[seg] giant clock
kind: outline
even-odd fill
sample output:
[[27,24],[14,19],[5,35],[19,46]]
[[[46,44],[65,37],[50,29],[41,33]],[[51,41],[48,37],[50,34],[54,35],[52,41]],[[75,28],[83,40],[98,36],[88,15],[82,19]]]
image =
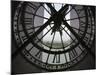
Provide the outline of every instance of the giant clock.
[[[15,12],[13,20],[13,34],[17,44],[18,48],[14,54],[13,55],[14,58],[18,53],[21,53],[24,58],[30,63],[40,68],[50,71],[54,71],[65,70],[73,66],[78,63],[85,57],[87,53],[89,53],[93,56],[94,55],[91,51],[91,47],[95,38],[95,23],[94,14],[91,9],[90,7],[86,6],[63,4],[44,3],[26,2],[20,2]],[[55,43],[58,39],[59,43]]]

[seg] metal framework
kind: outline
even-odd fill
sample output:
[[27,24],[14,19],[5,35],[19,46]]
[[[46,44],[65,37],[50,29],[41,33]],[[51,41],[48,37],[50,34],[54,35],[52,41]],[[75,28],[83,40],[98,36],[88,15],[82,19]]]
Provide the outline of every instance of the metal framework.
[[[74,5],[66,4],[62,4],[61,8],[58,12],[57,9],[56,11],[55,4],[47,3],[43,3],[25,2],[21,2],[17,8],[15,14],[14,13],[13,26],[13,34],[15,38],[18,48],[12,55],[12,60],[16,59],[16,56],[20,53],[24,56],[26,60],[30,62],[31,64],[35,65],[40,68],[42,68],[49,71],[55,71],[64,70],[75,65],[76,64],[85,57],[87,53],[90,53],[93,57],[95,60],[95,55],[91,50],[93,43],[95,39],[95,19],[93,11],[92,12],[91,7],[87,6]],[[56,47],[54,44],[54,40],[57,32],[58,33],[59,33],[61,41],[61,45]],[[51,33],[52,39],[50,43],[48,44],[43,41],[43,39],[50,31]],[[42,9],[46,11],[50,16],[49,18],[42,16],[38,13],[40,9]],[[36,17],[39,19],[46,20],[46,22],[40,25],[35,26]],[[63,35],[65,35],[64,32],[70,39],[70,43],[66,44],[65,43],[64,44],[65,40],[63,40]],[[77,17],[67,19],[66,16],[67,15],[73,11],[75,15],[76,14]],[[43,61],[42,59],[42,54],[44,54],[46,55],[45,59],[47,60]],[[44,29],[47,29],[47,31],[44,35],[40,35],[42,34]],[[74,25],[70,25],[72,23],[74,23],[74,21],[78,22]],[[33,52],[35,51],[37,53],[31,53],[33,50]],[[64,62],[60,62],[63,60],[65,60]],[[68,21],[71,23],[69,25]],[[67,36],[66,39],[68,39]],[[30,16],[27,16],[28,15]]]

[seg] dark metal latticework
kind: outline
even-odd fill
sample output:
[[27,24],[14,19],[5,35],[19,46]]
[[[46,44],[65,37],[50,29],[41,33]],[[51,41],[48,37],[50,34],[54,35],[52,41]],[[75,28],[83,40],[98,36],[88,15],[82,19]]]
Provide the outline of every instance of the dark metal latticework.
[[[36,66],[40,68],[44,69],[48,71],[56,71],[65,70],[73,66],[78,63],[88,54],[90,54],[93,59],[95,60],[95,53],[96,52],[92,51],[93,46],[95,49],[95,8],[94,8],[91,6],[72,5],[68,4],[59,4],[57,5],[53,3],[43,3],[25,2],[20,2],[18,6],[17,6],[13,16],[12,25],[12,34],[14,37],[15,42],[16,40],[17,50],[12,53],[12,60],[13,62],[16,58],[18,54],[21,54],[27,61]],[[60,43],[56,43],[56,41],[58,37],[59,34],[59,37]],[[49,41],[45,42],[46,39],[50,39]],[[60,6],[58,11],[58,8],[55,6]],[[45,16],[44,12],[45,13],[49,14]],[[49,35],[49,38],[46,38],[47,35]],[[70,17],[68,18],[67,16],[69,15]]]

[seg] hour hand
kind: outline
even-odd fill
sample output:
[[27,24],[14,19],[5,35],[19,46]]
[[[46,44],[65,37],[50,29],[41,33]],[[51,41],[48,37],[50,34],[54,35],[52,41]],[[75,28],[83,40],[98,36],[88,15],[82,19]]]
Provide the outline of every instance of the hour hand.
[[57,12],[55,8],[50,4],[52,3],[46,3],[49,8],[50,8],[51,12],[51,14],[55,14]]
[[65,14],[66,12],[67,10],[68,12],[69,6],[68,4],[67,4],[62,7],[59,11],[55,11],[57,10],[50,4],[52,3],[46,3],[47,5],[50,9],[52,14],[55,14],[57,12],[61,14]]
[[67,4],[63,6],[59,11],[59,13],[64,15],[68,10],[69,9],[69,5]]

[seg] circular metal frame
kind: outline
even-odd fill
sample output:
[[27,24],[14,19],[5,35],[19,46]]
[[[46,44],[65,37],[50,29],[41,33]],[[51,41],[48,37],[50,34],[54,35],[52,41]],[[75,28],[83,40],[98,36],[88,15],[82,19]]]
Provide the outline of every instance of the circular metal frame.
[[[71,67],[80,61],[79,61],[83,59],[83,57],[85,57],[85,55],[87,54],[88,51],[87,51],[87,47],[89,48],[91,48],[92,43],[95,37],[95,24],[94,24],[94,17],[93,17],[93,14],[91,10],[89,7],[82,6],[82,9],[80,10],[80,9],[76,9],[77,8],[77,5],[67,5],[73,8],[69,10],[69,13],[71,11],[74,10],[76,13],[78,17],[78,18],[73,18],[73,19],[66,19],[66,18],[64,20],[65,27],[61,30],[62,32],[63,30],[66,32],[66,34],[68,34],[68,31],[65,30],[65,27],[67,27],[69,29],[65,23],[66,22],[71,20],[78,19],[79,22],[79,29],[76,28],[75,27],[72,27],[70,26],[72,30],[76,31],[77,30],[78,32],[74,32],[74,33],[76,33],[77,35],[75,35],[73,34],[73,32],[69,30],[70,32],[72,32],[72,34],[71,35],[69,34],[70,37],[71,36],[74,35],[74,36],[78,36],[78,39],[76,39],[77,40],[77,43],[75,43],[75,39],[73,39],[73,41],[75,44],[73,46],[72,43],[69,44],[70,45],[70,48],[65,49],[65,47],[68,47],[63,45],[63,44],[61,48],[64,51],[56,50],[56,51],[52,51],[51,49],[53,49],[53,47],[52,47],[52,43],[51,46],[49,46],[43,43],[39,38],[37,35],[34,39],[32,39],[32,41],[26,47],[24,47],[24,49],[22,50],[22,54],[28,61],[31,62],[32,64],[35,64],[37,66],[41,68],[48,70],[48,71],[59,71],[59,70],[63,70],[67,68]],[[25,23],[25,19],[24,19],[26,14],[25,13],[29,2],[23,2],[19,4],[19,6],[17,7],[17,10],[16,9],[15,16],[14,16],[14,20],[13,20],[14,22],[13,22],[13,32],[14,32],[15,40],[16,40],[18,47],[21,47],[22,44],[24,44],[24,42],[26,42],[28,40],[28,38],[30,38],[32,34],[32,35],[35,34],[37,31],[35,31],[34,20],[35,20],[35,16],[42,17],[42,18],[45,18],[46,17],[40,16],[36,14],[38,10],[42,6],[43,7],[44,4],[43,3],[39,3],[39,4],[36,9],[34,9],[35,12],[34,12],[34,14],[33,14],[29,12],[28,13],[33,15],[32,22],[33,22],[33,27],[32,27],[33,28],[33,33],[31,34],[30,36],[26,28],[26,23]],[[69,55],[72,55],[70,56],[70,61],[68,61],[68,58],[67,59],[66,62],[63,63],[58,62],[57,61],[55,62],[56,59],[58,59],[60,57],[61,60],[61,55],[63,54],[65,56],[65,59],[66,59],[66,53],[69,53]],[[41,60],[41,53],[46,53],[46,54],[49,54],[47,55],[47,60],[46,61],[43,61]],[[85,15],[85,16],[83,16],[85,18],[85,22],[82,23],[82,20],[81,20],[82,16],[81,17],[79,13],[81,13],[83,11]],[[35,47],[37,49],[38,52],[37,52],[37,54],[31,54],[30,51]],[[49,58],[50,55],[53,55],[53,60],[52,63],[50,63],[47,61]],[[45,49],[44,47],[40,46],[43,44],[46,46],[49,47],[49,50]],[[82,51],[79,54],[76,52],[79,49]],[[27,49],[28,48],[28,46],[30,47],[29,45],[33,46],[29,50]],[[38,40],[38,42],[42,43],[39,46],[36,40]],[[21,36],[20,32],[23,32],[23,34],[24,36]],[[44,10],[46,10],[47,12],[50,12],[44,7]],[[47,25],[50,26],[51,30],[54,28],[50,26],[50,24]],[[19,29],[20,28],[19,26],[22,26],[22,30]],[[85,45],[87,45],[87,47],[82,45],[84,45],[84,42],[85,42]],[[40,29],[42,25],[41,26],[38,26]],[[60,35],[61,36],[61,40],[62,40],[62,36]],[[26,22],[30,22],[30,20]],[[55,48],[55,49],[59,49],[59,48]],[[30,6],[33,9],[33,7]],[[53,15],[51,15],[52,17]],[[56,34],[54,33],[54,35]],[[68,11],[67,11],[68,14]],[[77,37],[74,37],[77,38]],[[64,8],[62,7],[62,8]],[[59,33],[60,34],[60,32]],[[24,38],[22,39],[22,38]],[[83,42],[81,43],[81,42]],[[52,20],[53,21],[53,20]],[[51,22],[52,23],[52,22]],[[81,23],[82,23],[82,24]],[[55,25],[55,24],[54,24]],[[24,40],[23,40],[24,39]],[[63,43],[63,42],[62,42]]]

